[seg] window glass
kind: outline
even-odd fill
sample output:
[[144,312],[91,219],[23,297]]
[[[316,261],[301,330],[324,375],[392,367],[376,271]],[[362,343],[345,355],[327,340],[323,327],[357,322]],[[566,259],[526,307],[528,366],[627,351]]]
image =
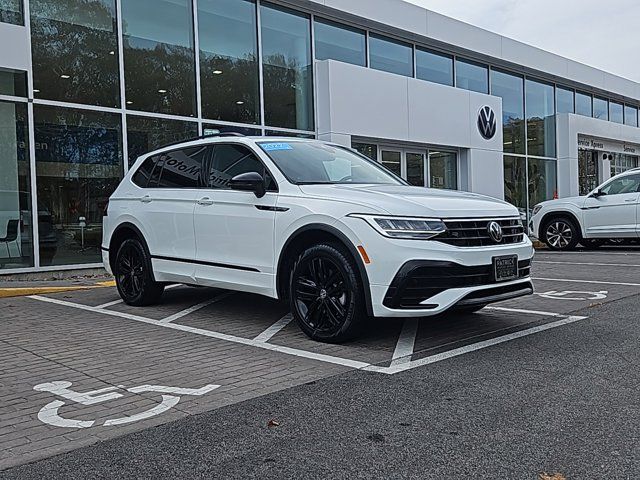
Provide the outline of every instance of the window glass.
[[0,68],[0,95],[6,95],[23,97],[27,97],[27,79],[26,72]]
[[546,160],[529,158],[528,161],[529,211],[538,203],[556,198],[557,194],[557,169],[555,160]]
[[23,10],[22,4],[23,0],[0,0],[0,22],[13,24],[20,25],[24,25]]
[[[177,150],[158,155],[159,159],[156,165],[162,167],[157,183],[157,188],[199,188],[207,186],[203,173],[203,167],[208,161],[212,148],[208,146],[198,146],[190,148]],[[156,176],[152,175],[148,187],[155,187],[154,182]]]
[[424,80],[449,86],[453,86],[453,60],[451,56],[444,54],[420,48],[416,48],[416,74],[417,78]]
[[357,151],[361,154],[369,158],[374,161],[377,161],[378,158],[377,145],[373,144],[356,143],[352,143],[352,148]]
[[429,186],[432,188],[456,190],[458,188],[457,173],[457,154],[454,152],[449,152],[429,151]]
[[349,149],[314,141],[301,141],[281,142],[259,142],[260,146],[289,180],[294,183],[301,184],[402,184],[401,180],[389,174],[384,168],[364,157],[355,153]]
[[270,174],[264,165],[257,157],[254,152],[242,145],[227,144],[215,145],[213,157],[209,171],[207,182],[210,188],[229,189],[228,184],[231,179],[238,175],[253,172],[259,173],[266,180],[266,189],[272,191],[277,189],[275,183]]
[[390,151],[384,150],[380,153],[382,154],[381,163],[383,166],[398,176],[401,176],[401,152],[397,151]]
[[469,61],[460,59],[456,59],[456,87],[485,94],[489,92],[488,75],[488,67]]
[[425,187],[425,177],[424,173],[425,167],[425,156],[420,153],[414,153],[406,152],[407,176],[407,180],[410,185]]
[[128,153],[129,165],[132,166],[139,156],[172,143],[190,139],[198,136],[198,128],[197,123],[174,120],[135,116],[127,116],[127,127]]
[[315,32],[315,54],[317,60],[322,60],[331,59],[362,66],[366,66],[366,41],[365,32],[355,28],[342,25],[321,19],[316,19],[314,24]]
[[198,5],[202,114],[204,118],[255,124],[260,123],[259,80],[257,45],[256,6],[254,0],[199,0]]
[[592,98],[590,95],[579,92],[576,92],[575,96],[575,100],[576,114],[585,116],[592,117],[593,110],[592,105]]
[[270,137],[292,137],[301,138],[314,139],[316,135],[312,134],[298,133],[285,132],[273,130],[265,130],[265,136]]
[[413,76],[413,50],[411,45],[382,36],[371,34],[369,39],[370,57],[370,68],[411,77]]
[[525,153],[525,134],[524,111],[524,81],[522,77],[505,73],[497,70],[491,70],[491,94],[502,98],[503,123],[504,139],[504,152],[513,153]]
[[634,168],[637,168],[639,164],[638,161],[638,157],[636,156],[627,155],[618,153],[613,154],[613,159],[611,162],[611,176],[613,177],[624,172]]
[[557,113],[575,113],[574,94],[573,90],[568,89],[561,87],[557,87],[556,91],[557,105]]
[[[27,109],[26,104],[15,104],[7,102],[0,102],[0,269],[27,267],[33,266],[33,230],[29,157]],[[44,208],[40,208],[38,218],[41,238],[51,239],[52,226],[50,212]],[[55,248],[55,238],[50,247]]]
[[[34,97],[44,99],[113,107],[120,107],[118,52],[115,0],[30,0],[33,67]],[[150,77],[143,75],[140,79],[147,81]]]
[[551,85],[527,79],[525,83],[525,89],[526,95],[525,104],[527,119],[527,128],[528,154],[538,156],[554,157],[556,153],[556,133],[554,99],[554,87]]
[[578,154],[578,167],[579,195],[586,195],[597,187],[599,182],[599,169],[598,152],[596,151],[579,149]]
[[610,102],[609,107],[609,120],[613,122],[621,124],[624,123],[624,108],[622,104],[614,102]]
[[505,200],[518,208],[521,218],[527,219],[527,170],[526,157],[504,156],[504,180]]
[[62,265],[101,262],[102,216],[108,199],[119,183],[123,175],[121,117],[115,114],[37,105],[34,109],[37,179],[39,208],[50,212],[52,220],[52,233],[48,236],[39,235],[41,264]]
[[261,3],[261,24],[265,112],[265,124],[272,126],[303,130],[314,130],[313,94],[310,27],[310,20],[308,16],[286,9]]
[[191,0],[122,0],[123,34],[125,78],[127,105],[130,109],[188,116],[194,116],[196,111],[194,42]]
[[608,195],[615,195],[631,193],[636,193],[639,191],[640,183],[640,175],[629,175],[620,177],[613,180],[602,188],[602,192]]
[[624,110],[624,120],[626,125],[637,127],[638,125],[638,110],[636,107],[625,105]]
[[604,120],[608,120],[609,116],[608,105],[608,100],[594,96],[593,101],[593,117]]

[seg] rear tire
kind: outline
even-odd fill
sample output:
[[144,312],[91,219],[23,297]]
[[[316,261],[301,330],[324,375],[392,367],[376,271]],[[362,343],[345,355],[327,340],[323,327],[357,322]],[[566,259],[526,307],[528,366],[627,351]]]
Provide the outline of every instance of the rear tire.
[[118,291],[121,297],[126,304],[134,306],[145,306],[157,303],[160,299],[164,290],[164,285],[154,281],[150,258],[139,239],[128,239],[123,242],[118,250],[114,266],[114,274]]
[[354,338],[360,331],[367,317],[362,283],[357,267],[347,251],[340,245],[322,244],[308,248],[294,264],[290,280],[289,294],[291,311],[302,331],[311,339],[327,343],[340,343]]
[[543,228],[544,241],[551,250],[562,251],[573,250],[582,239],[580,231],[573,221],[566,217],[555,217],[546,222]]

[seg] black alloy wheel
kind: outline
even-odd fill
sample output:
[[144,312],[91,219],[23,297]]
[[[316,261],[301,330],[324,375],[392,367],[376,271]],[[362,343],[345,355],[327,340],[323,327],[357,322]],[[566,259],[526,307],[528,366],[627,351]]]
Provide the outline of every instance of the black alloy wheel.
[[128,239],[123,242],[118,251],[116,258],[114,269],[116,284],[119,293],[124,302],[130,305],[139,306],[149,305],[158,302],[164,290],[164,285],[154,281],[152,272],[150,259],[140,241],[136,239]]
[[358,331],[366,314],[364,310],[364,298],[357,268],[347,253],[340,246],[328,245],[319,245],[306,250],[295,264],[291,277],[290,298],[292,312],[302,330],[312,339],[330,343],[338,343],[352,338]]
[[550,249],[555,250],[573,250],[581,239],[580,233],[572,221],[565,218],[555,218],[547,222],[543,230],[545,238],[545,242]]

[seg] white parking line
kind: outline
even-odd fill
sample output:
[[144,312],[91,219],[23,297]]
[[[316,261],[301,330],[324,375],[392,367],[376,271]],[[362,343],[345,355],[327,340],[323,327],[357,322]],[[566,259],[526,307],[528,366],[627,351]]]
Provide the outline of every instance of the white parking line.
[[414,351],[416,337],[418,330],[418,319],[413,318],[405,320],[393,354],[391,366],[395,366],[409,362]]
[[293,314],[289,313],[283,317],[253,339],[255,340],[253,341],[266,343],[273,337],[288,325],[293,319],[292,315]]
[[99,309],[85,305],[79,304],[42,296],[35,295],[27,297],[36,300],[106,315],[118,317],[151,325],[199,335],[216,339],[291,355],[333,364],[355,369],[363,369],[371,364],[363,362],[287,347],[280,346],[226,334],[174,323],[168,323],[148,318],[116,311]]
[[[121,298],[116,300],[112,301],[97,306],[94,308],[103,309],[104,309],[124,302]],[[182,284],[172,284],[165,287],[165,290],[171,289],[179,286]]]
[[236,292],[226,292],[211,299],[209,299],[199,304],[190,307],[160,320],[158,322],[165,323],[170,323],[194,312],[201,309],[206,307],[212,304],[220,301],[234,294]]
[[600,263],[578,262],[573,262],[553,261],[533,260],[537,264],[560,264],[567,265],[590,266],[605,266],[628,267],[640,267],[640,264],[630,264],[608,263]]
[[570,316],[560,320],[510,334],[469,345],[438,354],[426,357],[421,359],[400,364],[392,365],[389,367],[383,367],[372,365],[364,368],[364,370],[387,374],[394,374],[415,368],[431,364],[455,357],[514,340],[537,333],[576,322],[587,318],[588,317]]
[[543,278],[541,277],[532,277],[533,280],[542,281],[549,281],[560,282],[573,283],[573,282],[577,283],[598,284],[606,285],[629,286],[634,286],[640,287],[640,283],[611,282],[607,281],[584,280],[572,279]]
[[568,316],[552,312],[538,311],[524,309],[488,306],[484,308],[487,310],[491,310],[508,312],[513,313],[519,313],[535,315],[550,317],[565,318]]

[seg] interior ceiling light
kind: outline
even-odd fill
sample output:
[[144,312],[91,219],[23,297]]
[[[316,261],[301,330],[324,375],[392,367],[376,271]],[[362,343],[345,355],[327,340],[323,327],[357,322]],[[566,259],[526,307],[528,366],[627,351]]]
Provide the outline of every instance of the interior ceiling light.
[[35,93],[39,93],[41,91],[38,89],[33,89],[34,94]]
[[69,79],[70,77],[69,75],[63,74],[59,76],[61,77],[59,78],[65,79]]
[[158,92],[163,94],[168,92],[166,91],[168,90],[163,89],[159,89]]
[[236,104],[239,105],[243,105],[244,103],[244,101],[237,101]]
[[216,75],[219,75],[223,73],[223,71],[219,70],[214,70],[212,73]]
[[115,55],[115,51],[110,51],[109,54],[111,55]]
[[129,100],[130,101],[126,101],[126,104],[130,105],[134,103],[133,102]]

